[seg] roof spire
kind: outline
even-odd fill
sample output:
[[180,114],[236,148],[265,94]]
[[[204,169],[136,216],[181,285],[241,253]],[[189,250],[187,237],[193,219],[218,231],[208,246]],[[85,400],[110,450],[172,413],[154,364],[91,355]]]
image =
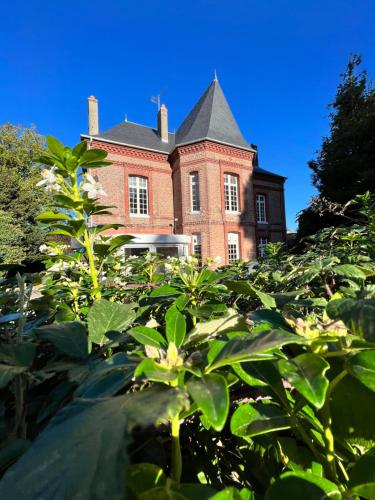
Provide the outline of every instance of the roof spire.
[[214,71],[214,81],[218,81],[217,72],[215,68]]

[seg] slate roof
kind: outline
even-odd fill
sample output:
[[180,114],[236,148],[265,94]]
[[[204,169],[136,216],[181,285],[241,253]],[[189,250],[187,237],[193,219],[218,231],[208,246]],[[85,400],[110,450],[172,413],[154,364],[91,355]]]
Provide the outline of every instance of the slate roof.
[[[244,138],[232,113],[219,83],[216,77],[206,90],[192,110],[175,133],[169,133],[169,143],[162,142],[157,129],[150,127],[126,121],[94,136],[82,134],[83,139],[92,137],[97,139],[137,148],[169,154],[178,146],[199,142],[206,139],[243,149],[257,152],[257,145],[249,144]],[[260,168],[258,162],[258,154],[256,155],[253,172],[283,178],[284,177]]]
[[232,113],[219,83],[217,79],[214,79],[187,117],[180,126],[176,133],[176,146],[197,142],[206,139],[248,150],[252,150],[251,146],[244,138],[238,126]]
[[[92,137],[105,140],[115,143],[158,152],[169,153],[175,148],[175,142],[174,138],[175,134],[169,132],[169,139],[168,143],[162,142],[157,130],[151,127],[141,125],[131,122],[124,121],[118,125],[106,131]],[[84,134],[83,137],[87,137]]]

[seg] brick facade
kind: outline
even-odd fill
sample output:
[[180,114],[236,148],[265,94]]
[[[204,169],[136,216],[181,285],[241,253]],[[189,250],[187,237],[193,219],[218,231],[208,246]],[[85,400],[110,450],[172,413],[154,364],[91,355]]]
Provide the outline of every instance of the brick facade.
[[[112,216],[101,215],[93,218],[93,224],[118,223],[124,226],[117,231],[111,230],[108,234],[130,234],[139,235],[139,243],[156,241],[155,236],[160,234],[160,242],[183,242],[185,252],[193,252],[192,237],[199,237],[202,258],[219,256],[223,265],[230,261],[228,244],[231,240],[231,256],[233,260],[233,240],[236,255],[243,260],[255,259],[259,251],[259,242],[286,241],[284,197],[284,177],[266,171],[258,167],[257,150],[244,139],[232,114],[219,84],[216,78],[175,133],[168,132],[168,112],[163,104],[158,112],[158,128],[154,129],[129,122],[123,122],[103,134],[83,135],[83,139],[89,141],[90,148],[100,148],[106,150],[112,165],[93,172],[102,184],[107,196],[100,199],[100,203],[115,206]],[[228,205],[233,211],[226,210],[224,179],[227,174],[237,189],[236,203]],[[199,210],[192,211],[191,174],[199,181]],[[265,196],[265,219],[261,224],[257,222],[256,194]],[[97,101],[92,95],[89,100],[89,108],[93,114],[89,121],[89,129],[97,129]],[[132,189],[133,210],[136,202],[138,215],[130,213],[129,180],[136,182],[137,202],[134,201],[134,185]],[[145,184],[147,184],[147,204],[145,200]]]

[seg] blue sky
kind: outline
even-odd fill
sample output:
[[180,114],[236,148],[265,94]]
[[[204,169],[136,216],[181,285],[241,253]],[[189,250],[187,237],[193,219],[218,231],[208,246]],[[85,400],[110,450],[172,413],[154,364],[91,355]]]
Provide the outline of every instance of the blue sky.
[[129,120],[148,125],[155,124],[156,108],[150,101],[150,95],[160,93],[169,110],[170,129],[176,128],[212,80],[215,67],[227,99],[245,137],[259,146],[261,166],[287,176],[286,197],[288,227],[294,228],[296,213],[306,206],[313,192],[307,161],[312,159],[328,129],[328,103],[332,101],[350,53],[361,53],[370,77],[375,77],[375,0],[158,0],[111,0],[101,1],[67,0],[63,2],[14,0],[2,3],[0,42],[0,123],[9,122],[26,125],[35,124],[40,133],[54,135],[69,145],[79,142],[79,134],[87,131],[86,98],[93,93],[99,100],[100,129],[105,129],[122,121],[127,113]]

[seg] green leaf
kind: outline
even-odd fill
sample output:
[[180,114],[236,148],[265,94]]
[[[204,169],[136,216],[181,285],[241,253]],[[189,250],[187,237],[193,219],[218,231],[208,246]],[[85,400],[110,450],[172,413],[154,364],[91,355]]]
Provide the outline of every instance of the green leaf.
[[375,440],[375,429],[374,425],[375,405],[375,400],[374,393],[358,380],[350,375],[347,375],[337,384],[331,395],[330,402],[330,407],[332,419],[333,434],[348,439],[354,439],[361,438],[369,440]]
[[228,313],[217,319],[198,323],[189,333],[186,337],[184,345],[188,346],[210,339],[217,337],[219,335],[223,335],[229,332],[244,330],[247,334],[248,330],[248,326],[244,317],[240,315],[233,309],[228,309]]
[[243,437],[250,437],[280,430],[291,428],[294,424],[293,418],[285,413],[282,409],[272,404],[255,403],[253,404],[243,404],[238,407],[234,413],[231,420],[231,432],[235,435]]
[[8,383],[12,380],[18,375],[26,370],[26,367],[18,366],[12,366],[1,364],[0,365],[0,388],[6,387]]
[[140,343],[144,345],[147,345],[159,348],[167,345],[167,343],[163,336],[155,329],[144,326],[137,326],[127,331],[128,334],[134,338]]
[[88,354],[88,342],[86,330],[83,324],[75,321],[70,322],[55,323],[37,328],[34,331],[40,339],[48,341],[54,345],[60,352],[74,358],[85,358]]
[[67,214],[62,213],[48,212],[43,212],[38,215],[37,214],[36,220],[40,221],[41,222],[51,222],[63,220],[69,221],[71,220],[71,216]]
[[91,308],[88,314],[87,320],[90,340],[95,343],[102,344],[106,342],[105,334],[110,331],[114,331],[123,332],[135,319],[134,304],[120,304],[102,299],[95,302]]
[[287,472],[278,477],[274,483],[269,488],[265,496],[265,500],[299,500],[303,499],[308,500],[321,500],[327,498],[334,500],[340,500],[342,497],[340,491],[336,485],[330,481],[326,479],[308,472],[300,471],[296,471],[294,472]]
[[244,361],[268,359],[274,357],[269,351],[275,348],[281,347],[286,344],[297,343],[301,344],[305,342],[303,338],[280,329],[266,332],[262,332],[256,336],[245,335],[241,337],[237,337],[230,340],[217,356],[209,367],[209,372],[223,366]]
[[265,293],[258,290],[255,290],[256,294],[261,301],[264,306],[269,309],[276,308],[276,302],[274,298],[270,295]]
[[60,411],[40,434],[25,454],[6,473],[0,482],[0,498],[19,498],[25,500],[55,499],[84,500],[120,500],[124,498],[126,470],[128,463],[126,449],[130,441],[130,432],[136,425],[149,426],[171,418],[180,412],[186,406],[186,398],[182,392],[177,389],[154,388],[101,401],[77,399]]
[[94,148],[86,151],[81,155],[79,163],[81,165],[86,166],[92,162],[100,162],[106,158],[108,154],[107,152],[101,149]]
[[63,159],[65,147],[64,146],[61,142],[52,136],[48,135],[46,138],[46,143],[50,152],[55,156],[60,159],[62,160]]
[[364,350],[347,359],[345,367],[350,374],[359,380],[367,387],[373,391],[375,391],[375,350]]
[[342,276],[348,278],[365,280],[366,279],[366,275],[362,270],[361,268],[355,265],[351,264],[342,264],[344,265],[339,265],[334,267],[333,270],[337,275]]
[[184,316],[174,305],[167,310],[165,317],[166,321],[166,336],[169,342],[173,342],[176,346],[176,347],[180,347],[183,343],[185,338],[186,330],[186,321]]
[[151,359],[144,359],[137,367],[134,373],[134,376],[137,377],[143,376],[149,380],[160,382],[164,382],[174,380],[177,378],[177,372],[164,366],[159,364]]
[[308,353],[304,353],[292,359],[286,360],[279,360],[278,364],[281,375],[301,394],[312,404],[319,409],[324,405],[326,395],[329,384],[329,380],[325,377],[325,373],[331,366],[321,357],[316,354]]
[[74,156],[79,157],[84,154],[84,153],[87,149],[87,141],[82,141],[79,143],[73,148],[72,153]]
[[351,471],[349,482],[349,486],[350,490],[353,494],[369,500],[373,500],[375,497],[375,447],[370,450],[358,460]]
[[34,359],[36,349],[36,345],[28,342],[24,342],[20,344],[12,344],[0,343],[0,361],[9,364],[27,367],[31,365]]
[[330,318],[337,320],[342,320],[352,333],[363,337],[370,342],[375,342],[375,300],[338,299],[329,302],[326,311]]
[[167,297],[172,296],[179,295],[181,292],[175,288],[169,285],[165,285],[155,289],[150,293],[150,297]]
[[228,487],[223,490],[209,497],[209,500],[254,500],[253,492],[246,488],[239,490],[233,487]]
[[137,464],[132,464],[128,467],[126,479],[127,489],[126,498],[137,500],[142,493],[159,486],[163,486],[166,484],[167,478],[162,469],[155,464],[147,463],[139,463]]
[[217,431],[221,431],[225,424],[229,410],[229,393],[226,381],[223,376],[216,374],[208,374],[200,379],[196,378],[190,379],[187,383],[187,389],[193,400],[202,412],[207,418],[212,426]]

